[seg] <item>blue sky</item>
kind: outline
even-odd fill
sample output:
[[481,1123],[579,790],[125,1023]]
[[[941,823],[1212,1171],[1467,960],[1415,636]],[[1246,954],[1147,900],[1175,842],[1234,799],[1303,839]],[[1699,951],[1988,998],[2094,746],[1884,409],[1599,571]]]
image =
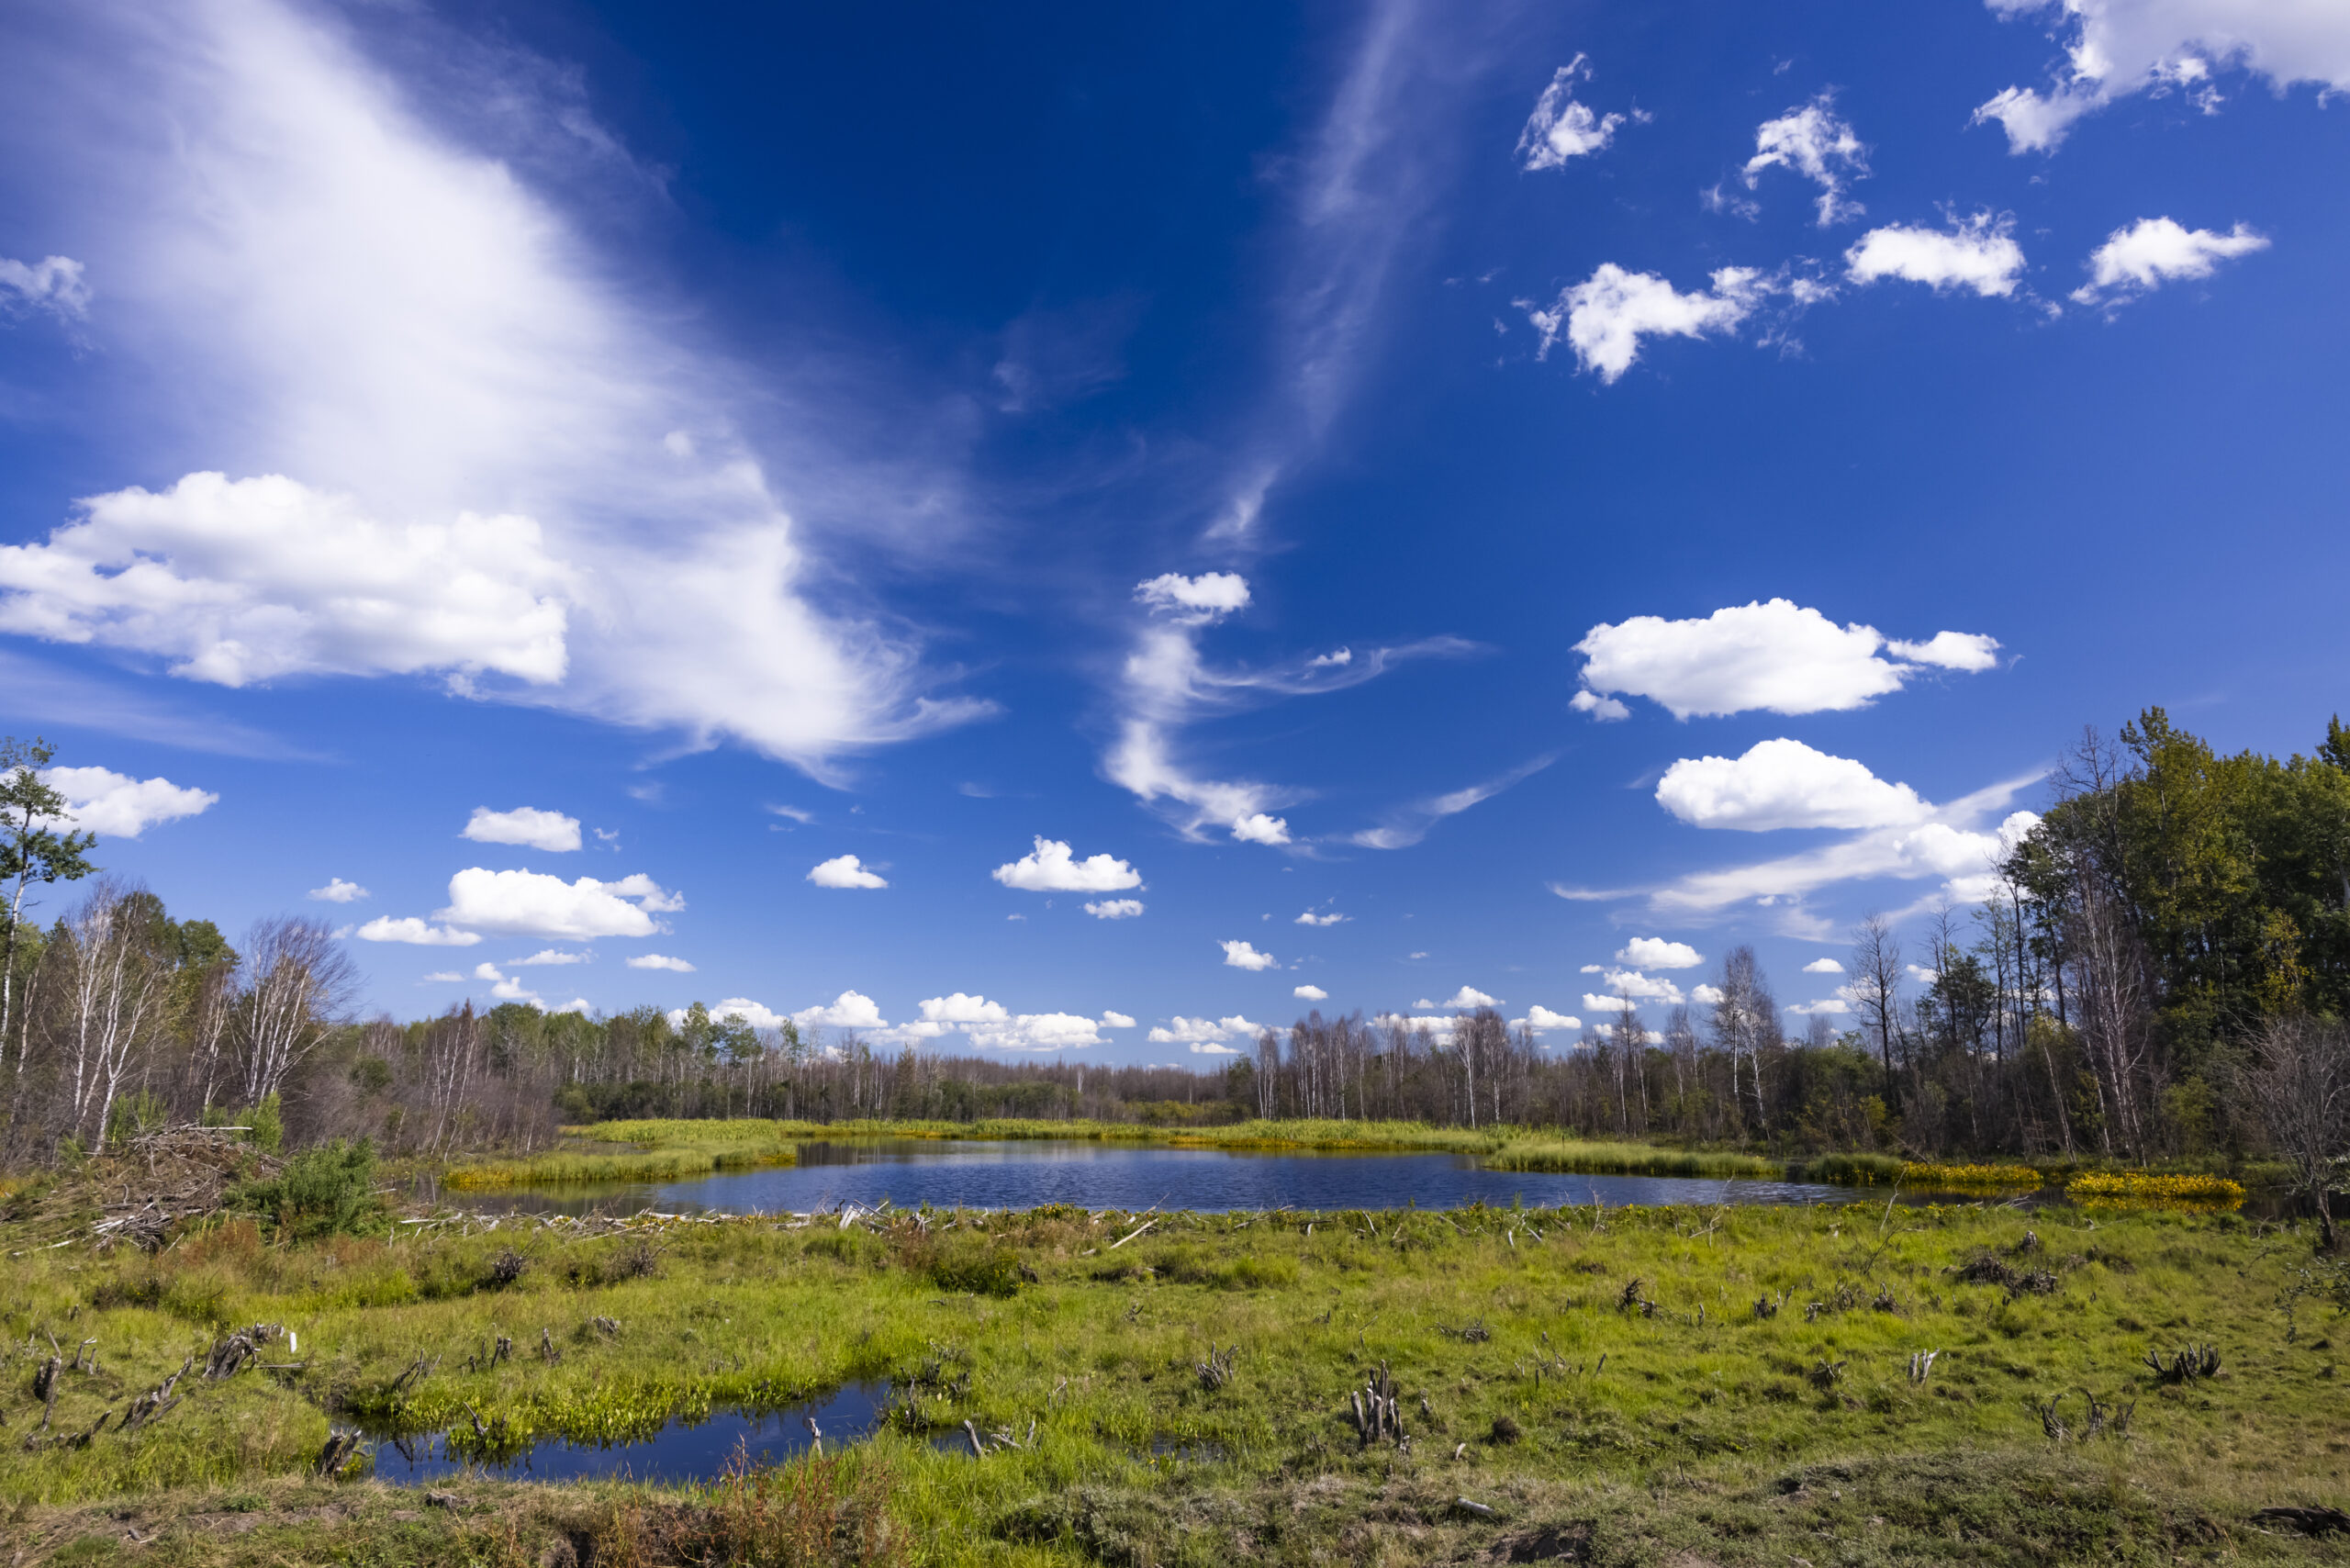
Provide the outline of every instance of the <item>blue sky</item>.
[[193,0],[183,6],[31,3],[0,23],[0,722],[50,736],[106,867],[228,928],[291,910],[346,926],[374,1007],[407,1017],[503,995],[608,1010],[700,999],[897,1042],[1209,1065],[1248,1031],[1312,1005],[1412,1013],[1488,997],[1563,1049],[1609,996],[1692,997],[1727,946],[1753,942],[1785,1002],[1829,1012],[1852,922],[1969,901],[2070,737],[2156,703],[2226,748],[2307,749],[2341,702],[2350,180],[2350,12],[2276,0],[1939,0],[1923,5],[1450,6],[848,8]]

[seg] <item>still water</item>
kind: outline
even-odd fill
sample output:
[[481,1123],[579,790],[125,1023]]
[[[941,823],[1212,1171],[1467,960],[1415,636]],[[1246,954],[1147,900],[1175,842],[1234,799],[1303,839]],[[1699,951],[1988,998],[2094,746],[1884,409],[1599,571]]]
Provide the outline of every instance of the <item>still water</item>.
[[613,1478],[667,1484],[706,1482],[723,1475],[739,1452],[753,1462],[783,1461],[805,1451],[812,1442],[807,1421],[813,1418],[830,1451],[872,1434],[886,1409],[890,1387],[886,1381],[851,1383],[820,1399],[759,1416],[738,1410],[717,1412],[699,1423],[674,1419],[651,1438],[600,1446],[547,1439],[502,1464],[469,1462],[447,1452],[442,1433],[433,1432],[400,1439],[379,1436],[375,1444],[375,1477],[399,1485],[428,1484],[453,1474],[481,1473],[553,1482]]
[[1456,1208],[1476,1204],[1550,1207],[1567,1204],[1806,1204],[1852,1200],[1852,1191],[1828,1184],[1635,1176],[1530,1173],[1485,1170],[1471,1157],[1438,1153],[1259,1152],[1063,1141],[863,1140],[801,1144],[797,1166],[726,1172],[686,1182],[517,1193],[514,1207],[550,1212],[629,1212],[646,1206],[666,1212],[809,1212],[853,1204],[1018,1210],[1057,1204],[1134,1211],[1158,1206],[1192,1210]]

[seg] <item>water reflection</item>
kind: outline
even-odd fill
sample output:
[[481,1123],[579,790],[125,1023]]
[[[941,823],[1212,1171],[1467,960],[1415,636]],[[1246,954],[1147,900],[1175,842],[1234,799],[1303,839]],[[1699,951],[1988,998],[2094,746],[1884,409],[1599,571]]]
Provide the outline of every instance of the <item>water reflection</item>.
[[812,1418],[827,1444],[845,1444],[870,1435],[886,1411],[890,1390],[886,1380],[849,1384],[822,1398],[764,1414],[723,1410],[694,1425],[677,1419],[649,1439],[599,1446],[548,1438],[504,1463],[483,1464],[449,1454],[441,1433],[375,1439],[375,1473],[377,1479],[397,1485],[419,1485],[468,1472],[554,1482],[612,1478],[671,1484],[711,1479],[724,1473],[739,1450],[754,1462],[787,1461],[807,1450],[814,1439],[807,1423]]
[[799,1165],[722,1172],[688,1181],[515,1193],[509,1206],[534,1212],[630,1212],[647,1206],[666,1212],[810,1212],[848,1204],[1020,1210],[1060,1203],[1091,1209],[1165,1207],[1195,1210],[1456,1208],[1481,1202],[1490,1206],[1587,1204],[1813,1204],[1852,1200],[1855,1191],[1824,1183],[1503,1171],[1484,1169],[1472,1157],[1442,1153],[1255,1151],[1052,1140],[1007,1141],[878,1139],[800,1144]]

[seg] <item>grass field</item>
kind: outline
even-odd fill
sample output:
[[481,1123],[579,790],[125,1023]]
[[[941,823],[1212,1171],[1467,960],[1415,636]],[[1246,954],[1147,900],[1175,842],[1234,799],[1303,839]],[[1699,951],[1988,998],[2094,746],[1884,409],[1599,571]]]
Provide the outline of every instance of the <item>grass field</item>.
[[[1156,1216],[943,1214],[848,1226],[754,1220],[647,1226],[595,1239],[510,1220],[492,1233],[268,1245],[249,1221],[228,1222],[150,1257],[42,1248],[1,1229],[0,1533],[27,1563],[513,1562],[1388,1563],[1554,1560],[1626,1564],[2342,1561],[2344,1545],[2256,1528],[2255,1508],[2350,1502],[2350,1432],[2338,1376],[2344,1287],[2312,1262],[2306,1232],[2221,1215],[1888,1206]],[[729,1405],[774,1406],[867,1377],[918,1394],[890,1430],[822,1464],[792,1463],[729,1490],[452,1483],[440,1502],[364,1479],[308,1477],[332,1423],[367,1419],[470,1437],[474,1412],[507,1435],[623,1439]],[[64,1360],[91,1339],[97,1371],[63,1370],[46,1436],[78,1436],[198,1354],[183,1403],[143,1429],[25,1450],[43,1414],[30,1389],[56,1338]],[[292,1329],[263,1359],[301,1368],[203,1381],[201,1352],[227,1329],[260,1322]],[[1382,1364],[1393,1373],[1403,1438],[1361,1439],[1348,1397]],[[1023,1440],[976,1461],[929,1443],[965,1421]],[[2142,1358],[2209,1342],[2217,1372],[2168,1382]],[[1198,1370],[1215,1348],[1234,1350],[1222,1387]],[[1154,1442],[1205,1456],[1152,1462]]]

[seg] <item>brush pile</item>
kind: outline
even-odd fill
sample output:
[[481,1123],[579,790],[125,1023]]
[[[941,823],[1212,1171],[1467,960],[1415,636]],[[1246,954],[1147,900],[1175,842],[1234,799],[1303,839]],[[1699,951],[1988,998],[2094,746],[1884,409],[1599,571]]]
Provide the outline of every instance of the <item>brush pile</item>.
[[246,1141],[244,1128],[183,1126],[149,1132],[95,1157],[78,1170],[15,1196],[0,1218],[29,1223],[49,1246],[85,1238],[104,1252],[126,1241],[145,1252],[155,1252],[184,1227],[221,1212],[241,1182],[277,1175],[284,1162]]

